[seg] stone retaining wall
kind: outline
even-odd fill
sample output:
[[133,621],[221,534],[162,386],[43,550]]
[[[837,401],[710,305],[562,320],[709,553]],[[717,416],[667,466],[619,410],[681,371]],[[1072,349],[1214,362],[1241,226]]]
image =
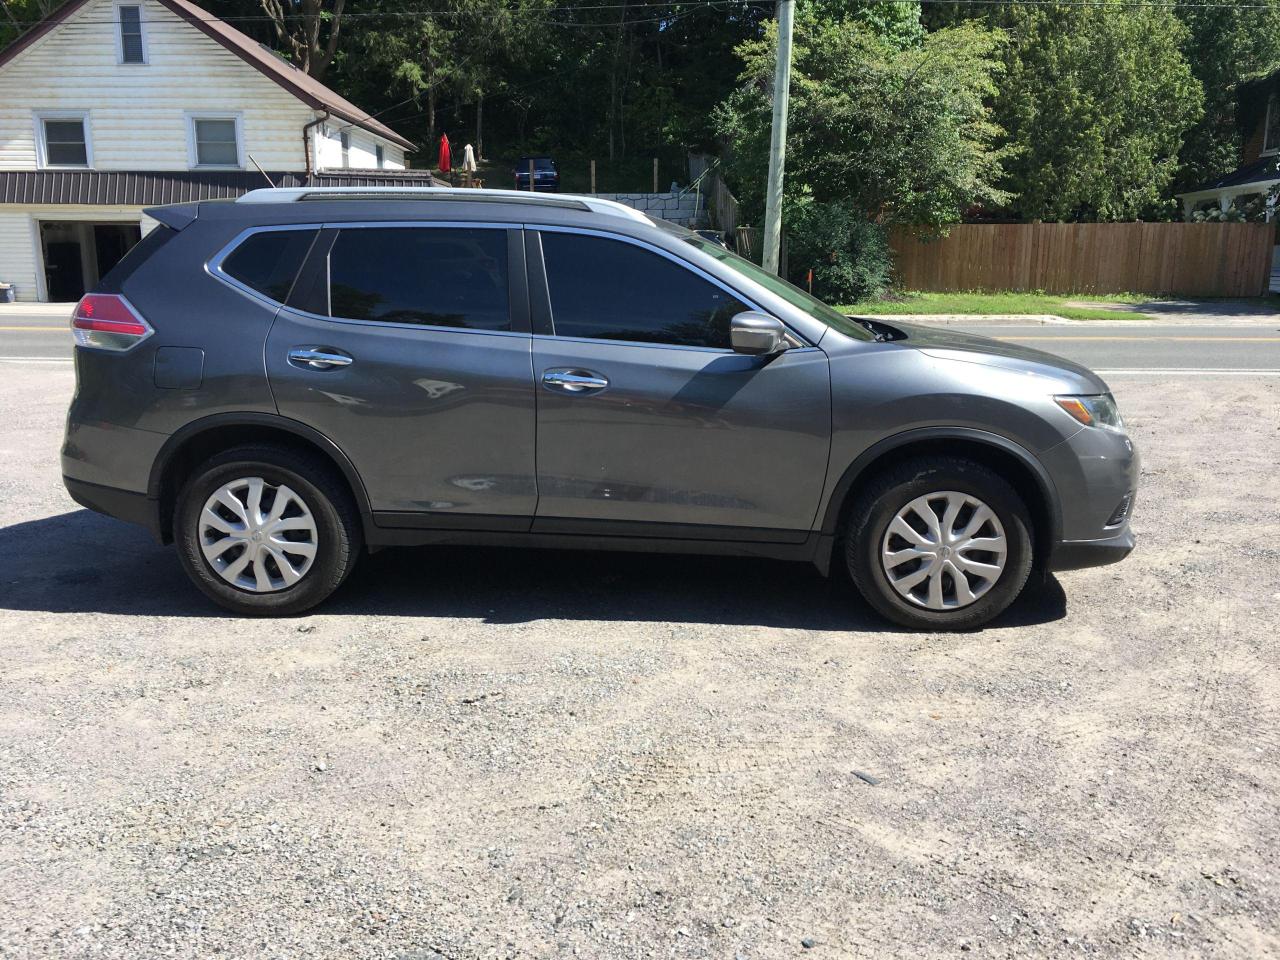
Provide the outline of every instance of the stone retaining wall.
[[648,214],[687,226],[702,225],[706,218],[705,203],[699,204],[697,192],[691,192],[684,194],[668,192],[664,193],[599,193],[592,195],[601,199],[616,201]]

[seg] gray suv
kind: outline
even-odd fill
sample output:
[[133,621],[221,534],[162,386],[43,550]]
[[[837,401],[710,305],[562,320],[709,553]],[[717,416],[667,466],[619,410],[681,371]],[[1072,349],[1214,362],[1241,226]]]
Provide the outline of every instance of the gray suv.
[[1129,525],[1139,463],[1105,383],[1087,369],[1040,352],[956,333],[849,318],[699,235],[600,199],[498,191],[293,189],[256,191],[238,199],[149,209],[159,224],[77,307],[73,320],[77,378],[61,461],[67,489],[84,506],[145,525],[160,542],[173,542],[192,581],[213,600],[242,614],[293,614],[323,601],[345,580],[363,549],[446,543],[743,555],[803,561],[847,575],[870,606],[901,625],[932,630],[978,626],[1002,612],[1033,574],[1117,562],[1134,547]]

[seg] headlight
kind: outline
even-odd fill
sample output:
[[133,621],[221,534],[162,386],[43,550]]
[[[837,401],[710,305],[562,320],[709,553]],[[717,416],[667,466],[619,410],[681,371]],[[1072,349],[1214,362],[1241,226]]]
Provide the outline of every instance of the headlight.
[[1113,397],[1109,394],[1084,396],[1054,396],[1055,402],[1076,420],[1086,426],[1093,426],[1120,432],[1124,432],[1124,425]]

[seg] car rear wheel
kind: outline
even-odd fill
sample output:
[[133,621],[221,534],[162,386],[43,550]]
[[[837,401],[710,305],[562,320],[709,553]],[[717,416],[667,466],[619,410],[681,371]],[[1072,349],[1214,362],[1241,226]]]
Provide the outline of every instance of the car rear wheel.
[[845,557],[849,572],[860,593],[876,610],[897,623],[917,629],[964,629],[980,626],[1003,612],[1024,588],[1032,565],[1031,524],[1027,507],[1009,483],[984,465],[958,458],[929,458],[906,462],[876,477],[857,497],[846,532]]
[[183,567],[198,588],[220,605],[244,615],[286,615],[303,611],[323,601],[342,583],[353,567],[360,548],[359,517],[346,487],[326,462],[282,446],[256,445],[231,449],[208,460],[191,475],[179,494],[175,512],[175,537]]

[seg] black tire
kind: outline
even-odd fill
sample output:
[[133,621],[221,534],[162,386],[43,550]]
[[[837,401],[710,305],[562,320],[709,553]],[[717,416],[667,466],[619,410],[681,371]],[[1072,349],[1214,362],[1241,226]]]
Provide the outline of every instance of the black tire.
[[[961,630],[979,627],[999,615],[1017,598],[1027,581],[1033,561],[1032,526],[1027,506],[1010,484],[986,466],[956,457],[929,457],[904,462],[873,478],[858,494],[845,531],[844,556],[851,578],[864,599],[882,615],[900,625],[921,630]],[[976,497],[992,509],[1003,527],[1007,545],[1004,569],[986,592],[968,605],[949,610],[933,610],[904,598],[890,583],[881,560],[881,548],[889,525],[901,509],[920,496],[941,491],[955,491]]]
[[[206,596],[225,608],[246,616],[285,616],[298,613],[321,603],[337,589],[350,573],[361,550],[362,538],[358,510],[346,485],[330,464],[318,457],[274,444],[251,444],[230,449],[209,459],[192,472],[177,496],[174,514],[174,537],[182,565],[193,582]],[[206,559],[200,543],[199,517],[208,498],[223,485],[245,477],[260,477],[271,484],[286,484],[307,504],[316,525],[316,555],[299,581],[276,591],[258,593],[240,588],[224,579]]]

